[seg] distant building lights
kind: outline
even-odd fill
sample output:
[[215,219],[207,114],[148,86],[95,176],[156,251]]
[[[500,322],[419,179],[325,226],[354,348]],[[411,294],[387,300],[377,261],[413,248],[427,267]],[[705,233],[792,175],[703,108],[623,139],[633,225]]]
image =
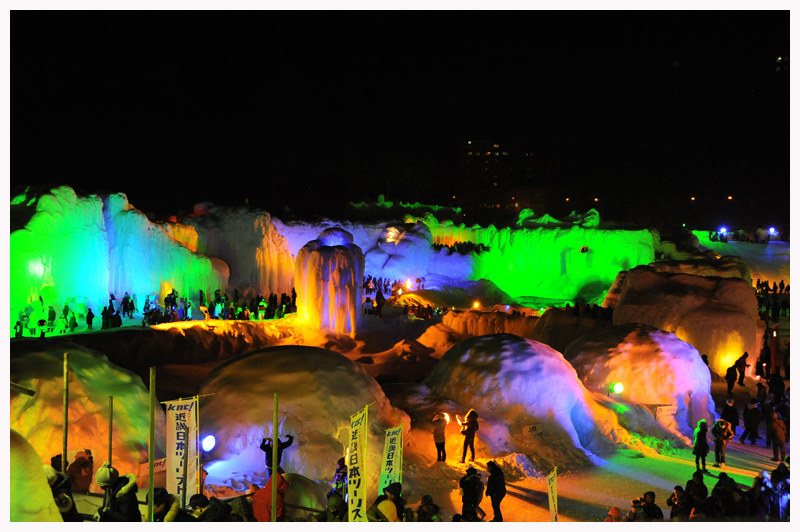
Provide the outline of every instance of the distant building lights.
[[569,198],[566,198],[567,203],[569,200]]
[[732,200],[732,196],[728,196],[728,200]]
[[598,198],[594,198],[594,201],[597,202],[600,200]]
[[696,198],[695,197],[691,197],[691,201],[695,201]]

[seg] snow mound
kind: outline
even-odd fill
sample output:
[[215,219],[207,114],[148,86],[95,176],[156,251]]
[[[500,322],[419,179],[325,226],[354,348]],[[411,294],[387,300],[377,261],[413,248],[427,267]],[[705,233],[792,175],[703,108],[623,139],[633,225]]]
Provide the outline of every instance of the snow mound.
[[596,319],[585,316],[575,316],[570,312],[557,308],[548,308],[535,323],[534,329],[528,337],[550,346],[559,352],[563,352],[566,347],[579,337],[611,326],[611,321]]
[[300,320],[318,328],[323,328],[342,333],[355,333],[362,316],[362,299],[364,267],[365,260],[361,248],[354,244],[352,234],[340,228],[329,228],[320,233],[317,239],[307,243],[298,253],[295,268],[295,281],[297,296],[297,313]]
[[724,375],[728,367],[746,350],[752,356],[760,352],[761,341],[764,327],[757,314],[757,302],[755,294],[748,282],[738,278],[703,277],[694,275],[662,273],[649,266],[640,266],[627,272],[621,287],[620,296],[613,315],[613,324],[643,323],[674,334],[679,338],[691,344],[702,354],[708,355],[710,369],[716,373]]
[[[287,241],[276,228],[269,213],[262,210],[245,207],[210,206],[182,219],[178,224],[167,224],[173,237],[183,242],[191,249],[192,239],[196,240],[196,248],[199,253],[223,260],[230,268],[229,286],[238,288],[244,296],[249,297],[260,294],[266,297],[271,293],[290,293],[293,285],[294,258]],[[181,239],[181,234],[186,234],[189,238]]]
[[539,318],[531,316],[520,316],[509,314],[505,312],[485,312],[477,310],[460,311],[450,310],[443,317],[443,324],[459,334],[469,336],[480,336],[494,334],[507,333],[526,338],[531,338],[536,324]]
[[9,448],[10,468],[10,522],[63,522],[61,515],[56,505],[46,476],[43,467],[44,462],[31,444],[19,433],[12,428],[10,432],[10,444]]
[[[37,393],[33,397],[16,393],[12,394],[10,402],[11,427],[27,439],[42,457],[48,458],[62,453],[63,353],[69,352],[69,450],[90,448],[96,457],[108,457],[108,396],[114,396],[113,445],[113,465],[122,473],[138,473],[140,463],[146,463],[149,433],[149,394],[140,377],[129,371],[109,363],[107,357],[101,353],[66,342],[36,340],[11,343],[10,375],[12,381]],[[162,456],[165,438],[165,416],[162,408],[156,407],[156,441]]]
[[671,430],[676,430],[684,436],[690,436],[700,419],[706,419],[710,426],[715,420],[715,406],[711,393],[711,374],[694,347],[670,333],[643,324],[628,324],[587,335],[569,345],[564,353],[565,358],[571,362],[584,385],[604,393],[616,382],[624,384],[620,396],[623,401],[653,406],[664,405],[677,406],[677,411],[673,418],[665,418],[664,425]]
[[340,354],[324,349],[300,346],[280,346],[245,353],[219,366],[209,374],[200,389],[200,394],[215,394],[201,400],[200,417],[204,433],[214,434],[218,445],[208,456],[208,483],[231,486],[234,481],[249,481],[264,486],[264,454],[259,448],[262,438],[272,436],[273,392],[279,394],[279,433],[284,440],[286,434],[294,435],[295,443],[284,451],[281,466],[289,473],[297,473],[314,480],[331,481],[337,460],[344,455],[348,443],[350,417],[366,405],[375,402],[369,409],[369,466],[374,484],[370,492],[376,494],[380,458],[386,429],[404,424],[407,431],[411,422],[409,416],[390,404],[377,382],[359,365]]
[[[425,431],[433,412],[445,409],[453,419],[458,411],[463,416],[469,408],[475,408],[479,415],[480,429],[476,436],[476,455],[483,457],[523,453],[531,458],[539,471],[550,471],[553,465],[568,468],[576,468],[604,462],[596,453],[612,454],[616,447],[634,448],[644,453],[653,453],[650,449],[639,443],[618,423],[616,414],[599,405],[581,383],[575,371],[560,353],[541,343],[508,334],[499,334],[473,338],[462,342],[450,349],[419,388],[426,397],[409,400],[409,404],[419,405],[428,402],[431,406],[415,414],[415,418],[425,420],[417,429]],[[537,426],[533,434],[523,435],[524,427]]]
[[680,273],[710,277],[738,278],[745,280],[748,284],[752,284],[750,273],[750,269],[747,263],[743,258],[736,256],[725,256],[718,259],[711,259],[707,258],[683,260],[667,260],[655,262],[649,265],[656,271],[671,273]]

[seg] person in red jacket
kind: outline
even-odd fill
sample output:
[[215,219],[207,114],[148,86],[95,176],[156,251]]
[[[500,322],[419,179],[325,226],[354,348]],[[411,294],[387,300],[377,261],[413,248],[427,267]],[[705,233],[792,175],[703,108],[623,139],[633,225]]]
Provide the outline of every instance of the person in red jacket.
[[285,522],[285,512],[284,499],[286,487],[288,485],[283,476],[283,471],[279,466],[277,469],[277,475],[272,475],[264,487],[253,494],[253,515],[258,522],[270,522],[272,508],[271,504],[273,479],[277,478],[276,522]]

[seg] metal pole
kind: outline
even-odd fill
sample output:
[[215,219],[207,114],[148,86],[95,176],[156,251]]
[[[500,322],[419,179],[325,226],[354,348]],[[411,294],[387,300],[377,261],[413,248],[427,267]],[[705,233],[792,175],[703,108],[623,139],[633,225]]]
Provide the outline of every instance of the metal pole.
[[66,474],[66,470],[68,439],[68,413],[69,391],[68,383],[69,365],[69,353],[64,353],[63,374],[63,433],[61,469],[62,473]]
[[150,416],[149,431],[148,454],[149,464],[148,487],[147,521],[152,522],[154,517],[153,513],[154,481],[154,464],[155,442],[155,414],[156,402],[155,391],[156,371],[156,367],[150,367]]
[[277,460],[279,442],[278,429],[278,393],[274,391],[273,427],[273,437],[272,460],[272,470],[270,478],[272,483],[271,498],[271,522],[276,522],[277,516],[277,481],[274,477],[278,474],[277,470],[278,466]]
[[183,459],[183,479],[182,504],[181,508],[186,508],[186,498],[188,474],[189,445],[189,426],[187,421],[187,424],[185,430],[184,450]]
[[113,441],[112,443],[113,421],[113,396],[109,396],[109,418],[108,441],[108,461],[110,466],[112,463],[112,449]]

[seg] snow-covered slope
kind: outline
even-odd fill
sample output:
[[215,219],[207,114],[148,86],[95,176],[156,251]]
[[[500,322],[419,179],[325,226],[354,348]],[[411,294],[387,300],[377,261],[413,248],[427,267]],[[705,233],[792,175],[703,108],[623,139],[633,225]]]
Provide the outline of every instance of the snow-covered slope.
[[[321,348],[299,346],[280,346],[245,353],[223,364],[210,373],[201,388],[200,394],[215,394],[201,400],[200,417],[204,433],[215,434],[219,446],[208,456],[209,485],[232,486],[233,480],[264,485],[264,453],[258,448],[263,438],[272,436],[273,392],[279,395],[279,433],[283,440],[288,433],[295,437],[295,443],[284,451],[281,466],[289,473],[298,473],[314,480],[332,480],[337,460],[344,455],[349,436],[350,417],[366,405],[374,402],[369,411],[370,439],[369,466],[374,473],[378,471],[385,430],[404,423],[408,431],[410,420],[407,415],[390,404],[380,387],[360,366],[341,354]],[[371,492],[376,493],[378,474],[370,475],[376,485],[371,487]]]
[[758,318],[756,296],[748,282],[738,278],[703,277],[695,275],[662,273],[649,266],[640,266],[627,272],[621,287],[621,294],[613,314],[613,324],[643,323],[674,334],[695,347],[702,354],[707,354],[711,370],[724,375],[727,369],[745,350],[753,356],[760,352],[761,341],[764,325]]
[[12,428],[10,432],[9,459],[10,471],[10,522],[63,522],[61,515],[56,505],[46,476],[43,467],[44,462],[31,444],[19,433]]
[[[139,464],[147,461],[147,450],[149,434],[149,393],[139,377],[127,370],[109,363],[106,356],[101,353],[66,342],[32,340],[12,343],[10,370],[11,381],[37,392],[33,397],[16,393],[10,397],[11,427],[25,437],[45,460],[62,453],[63,393],[63,353],[69,352],[69,449],[91,449],[94,455],[100,457],[108,457],[108,434],[109,396],[114,396],[113,451],[113,464],[122,473],[138,473]],[[165,415],[159,406],[156,410],[157,444],[163,456],[165,436]]]
[[593,333],[582,337],[569,345],[564,353],[565,358],[571,362],[582,382],[589,388],[605,393],[614,383],[622,383],[623,387],[620,397],[626,401],[650,405],[667,405],[678,407],[673,418],[665,418],[664,425],[686,436],[691,436],[699,420],[706,419],[710,426],[715,420],[715,405],[711,394],[711,374],[695,348],[671,334],[646,325],[638,324],[628,324]]

